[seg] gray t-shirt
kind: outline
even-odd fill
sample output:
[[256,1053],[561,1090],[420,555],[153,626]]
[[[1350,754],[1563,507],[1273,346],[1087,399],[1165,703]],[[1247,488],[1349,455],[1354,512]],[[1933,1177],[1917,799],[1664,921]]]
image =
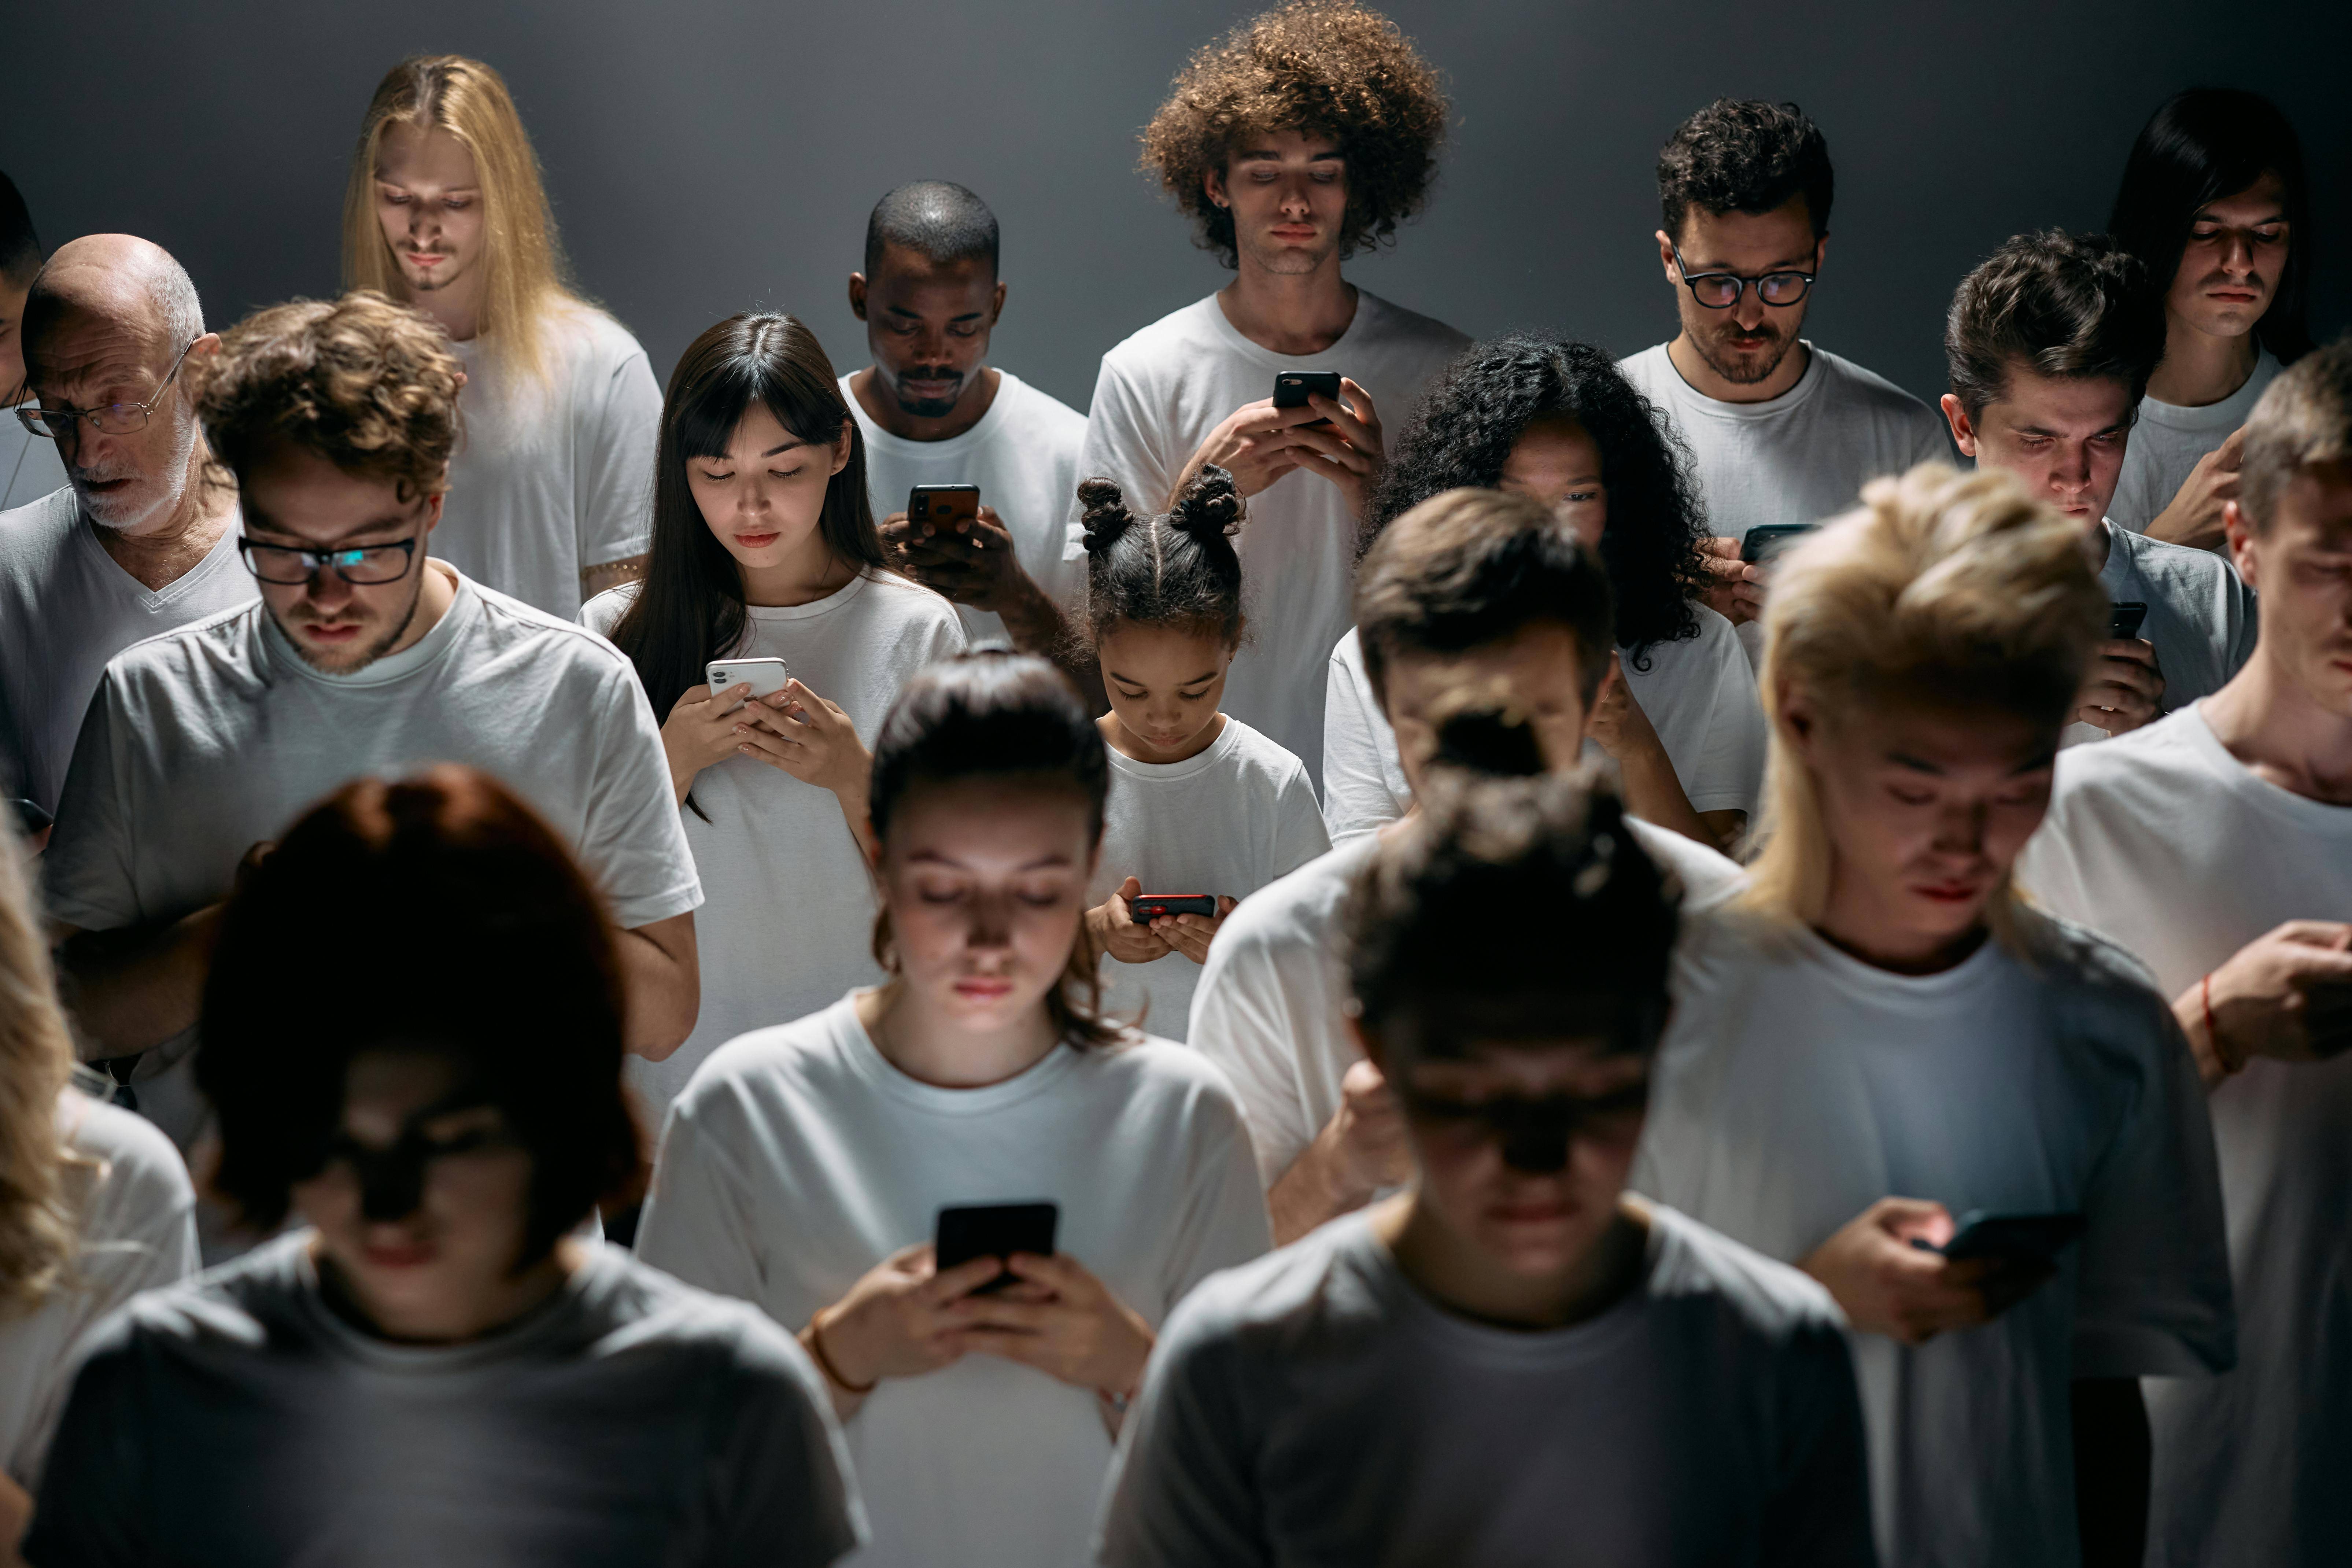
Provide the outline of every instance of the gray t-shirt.
[[596,1248],[554,1300],[499,1333],[458,1346],[397,1345],[359,1331],[322,1300],[305,1230],[184,1285],[142,1295],[98,1330],[58,1433],[25,1556],[35,1564],[375,1564],[818,1565],[851,1552],[864,1534],[845,1456],[819,1374],[795,1342],[749,1307],[689,1288],[613,1248]]
[[[68,479],[55,439],[37,436],[25,428],[15,406],[0,407],[0,510],[16,510],[68,485]],[[0,396],[13,390],[0,384]]]
[[1667,1209],[1652,1206],[1647,1267],[1637,1288],[1599,1317],[1563,1330],[1522,1332],[1480,1323],[1443,1310],[1410,1283],[1362,1215],[1334,1222],[1289,1247],[1204,1282],[1172,1316],[1160,1341],[1108,1492],[1098,1556],[1117,1568],[1244,1568],[1244,1564],[1607,1563],[1621,1568],[1706,1564],[1870,1564],[1873,1561],[1862,1417],[1840,1313],[1821,1286]]
[[2139,635],[2155,647],[2165,687],[2161,703],[2166,711],[2175,711],[2219,690],[2237,673],[2253,650],[2257,636],[2256,597],[2227,560],[2213,552],[2170,544],[2133,531],[2110,520],[2104,524],[2109,548],[2100,582],[2113,602],[2145,602],[2148,609]]

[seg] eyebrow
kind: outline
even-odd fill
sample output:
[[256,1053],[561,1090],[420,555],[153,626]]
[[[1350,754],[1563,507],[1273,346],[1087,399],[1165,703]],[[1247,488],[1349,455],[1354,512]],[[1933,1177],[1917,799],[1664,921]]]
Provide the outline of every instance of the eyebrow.
[[[887,308],[886,314],[919,321],[922,319],[919,313],[902,307],[894,305]],[[974,310],[966,312],[949,318],[950,321],[958,321],[981,319],[985,311]]]
[[[966,864],[936,850],[921,849],[911,853],[908,858],[911,863],[926,863],[962,869],[971,869]],[[1076,863],[1067,855],[1055,853],[1014,868],[1016,873],[1041,869],[1068,867]]]
[[[1811,265],[1813,256],[1809,252],[1797,257],[1779,258],[1762,267],[1755,276],[1761,276],[1779,271],[1801,271]],[[1732,272],[1737,271],[1728,262],[1710,261],[1686,258],[1691,263],[1691,272],[1699,273],[1711,271]]]
[[[2054,438],[2062,437],[2067,433],[2062,430],[2035,424],[2012,425],[2011,429],[2017,434],[2049,437]],[[2130,428],[2131,420],[2126,416],[2089,433],[2094,437],[2110,435]]]
[[[1200,684],[1213,679],[1218,672],[1213,668],[1204,673],[1176,683],[1179,688]],[[1113,679],[1130,685],[1143,686],[1147,683],[1112,669],[1108,672]]]
[[[1262,162],[1282,162],[1284,154],[1273,149],[1259,149],[1237,153],[1233,155],[1235,163]],[[1343,160],[1343,154],[1339,149],[1307,154],[1306,161],[1311,163]]]
[[[1891,751],[1885,754],[1887,762],[1899,767],[1934,776],[1946,776],[1946,770],[1932,762],[1898,752]],[[2008,776],[2014,777],[2035,772],[2053,764],[2055,750],[2042,750],[2032,754],[2011,771]]]
[[249,537],[257,531],[277,535],[283,539],[299,542],[296,547],[320,550],[349,548],[351,541],[373,533],[404,529],[412,520],[409,514],[395,514],[386,519],[370,520],[331,540],[320,540],[299,533],[268,520],[265,514],[257,518],[247,502],[246,532]]

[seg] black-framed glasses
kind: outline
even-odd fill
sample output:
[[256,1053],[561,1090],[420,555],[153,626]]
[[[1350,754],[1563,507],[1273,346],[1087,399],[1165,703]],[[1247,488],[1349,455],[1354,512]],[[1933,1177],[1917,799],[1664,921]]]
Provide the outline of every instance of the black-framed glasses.
[[264,543],[241,535],[236,542],[248,571],[260,582],[283,585],[308,584],[320,570],[332,570],[346,582],[356,585],[376,585],[399,581],[410,572],[420,540],[410,538],[385,544],[323,551]]
[[174,381],[195,339],[182,349],[154,395],[144,403],[107,405],[100,408],[85,411],[36,407],[17,409],[18,418],[27,430],[37,436],[58,440],[78,421],[87,421],[93,431],[104,435],[131,434],[145,427],[152,410]]
[[1749,277],[1726,271],[1691,273],[1677,247],[1671,247],[1677,269],[1697,303],[1710,310],[1727,310],[1736,306],[1745,290],[1752,285],[1760,301],[1769,307],[1790,307],[1804,299],[1817,274],[1782,270]]

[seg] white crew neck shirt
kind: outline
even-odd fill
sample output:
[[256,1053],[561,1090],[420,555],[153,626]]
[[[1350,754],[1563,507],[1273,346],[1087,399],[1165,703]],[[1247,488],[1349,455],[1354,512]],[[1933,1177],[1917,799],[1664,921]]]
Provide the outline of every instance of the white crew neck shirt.
[[[521,795],[576,853],[622,928],[639,928],[693,910],[703,899],[672,795],[659,734],[626,660],[601,637],[475,584],[436,560],[422,566],[454,577],[455,597],[441,620],[415,645],[350,675],[325,675],[303,661],[259,601],[131,647],[106,665],[80,733],[42,870],[51,918],[84,931],[104,931],[182,916],[226,898],[241,858],[255,842],[277,840],[306,809],[352,779],[399,774],[445,761],[479,767]],[[210,1115],[193,1083],[194,1029],[145,1054],[131,1080],[142,1110],[187,1149]]]
[[433,536],[433,551],[478,582],[568,621],[580,612],[583,570],[645,553],[650,547],[653,477],[663,399],[643,349],[626,330],[604,311],[574,302],[551,310],[543,326],[550,372],[545,384],[498,361],[479,339],[452,344],[469,378],[458,399],[465,433],[452,462],[443,517]]
[[140,1291],[174,1284],[198,1267],[194,1190],[179,1154],[162,1133],[140,1118],[70,1085],[58,1096],[55,1119],[64,1163],[62,1184],[75,1234],[66,1278],[29,1312],[0,1321],[0,1463],[9,1479],[37,1496],[45,1458],[79,1363],[76,1350],[87,1331]]
[[31,1562],[78,1565],[302,1563],[350,1565],[561,1563],[586,1568],[663,1568],[676,1563],[817,1568],[849,1552],[860,1537],[859,1510],[826,1389],[801,1346],[745,1306],[688,1288],[610,1247],[595,1247],[553,1299],[515,1324],[461,1345],[401,1345],[361,1332],[323,1300],[306,1228],[174,1289],[145,1294],[100,1329],[74,1392],[26,1548]]
[[[1730,622],[1705,605],[1694,605],[1701,627],[1696,638],[1651,645],[1646,670],[1624,657],[1622,666],[1629,692],[1649,720],[1695,811],[1734,810],[1756,814],[1769,739],[1754,674]],[[1332,842],[1340,844],[1399,818],[1411,807],[1411,795],[1393,729],[1381,710],[1364,664],[1360,632],[1351,626],[1332,651],[1328,664],[1325,728],[1323,810]],[[1587,757],[1604,756],[1596,743],[1586,742]]]
[[16,416],[17,408],[34,406],[30,402],[20,405],[0,405],[0,512],[17,510],[69,485],[69,479],[55,438],[34,435]]
[[[858,424],[865,444],[869,500],[876,521],[906,510],[911,489],[919,484],[970,483],[979,486],[981,503],[994,510],[1012,536],[1016,559],[1023,570],[1065,614],[1083,605],[1087,584],[1084,557],[1066,558],[1069,514],[1080,477],[1077,470],[1087,416],[998,367],[999,384],[989,409],[968,432],[939,441],[913,441],[884,430],[870,418],[851,388],[854,372],[839,378],[840,393]],[[959,604],[954,607],[971,643],[1010,639],[1000,615]]]
[[[1233,326],[1213,293],[1144,328],[1104,355],[1079,465],[1081,478],[1107,477],[1118,484],[1139,516],[1163,510],[1173,481],[1210,432],[1242,405],[1271,398],[1277,373],[1335,370],[1366,388],[1386,429],[1397,429],[1428,382],[1468,341],[1465,334],[1357,289],[1357,311],[1342,337],[1318,354],[1286,355],[1261,347]],[[1249,500],[1236,544],[1250,591],[1251,637],[1231,667],[1223,706],[1301,760],[1312,778],[1320,777],[1326,660],[1338,637],[1350,626],[1359,523],[1338,488],[1317,475],[1294,470]],[[1084,562],[1074,499],[1065,555]]]
[[2258,348],[2256,363],[2246,383],[2236,392],[2214,404],[2194,407],[2172,405],[2147,395],[2139,403],[2109,513],[2116,524],[2140,534],[2176,498],[2199,461],[2245,423],[2258,399],[2283,367],[2267,349]]
[[[1266,1251],[1270,1226],[1240,1117],[1225,1082],[1200,1058],[1162,1039],[1084,1051],[1064,1045],[1011,1079],[960,1090],[920,1082],[889,1063],[857,1021],[855,993],[813,1016],[735,1039],[709,1059],[671,1109],[636,1246],[644,1260],[701,1286],[751,1301],[795,1331],[891,1254],[933,1237],[942,1205],[1045,1200],[1059,1205],[1055,1249],[1084,1266],[1154,1328],[1202,1278]],[[874,1531],[860,1568],[918,1568],[961,1561],[1068,1568],[1087,1563],[1088,1536],[1112,1449],[1094,1394],[1012,1362],[974,1352],[936,1373],[882,1382],[846,1425],[848,1445]]]
[[[2352,1055],[2314,1064],[2256,1058],[2208,1097],[2227,1214],[2239,1321],[2239,1365],[2228,1377],[2148,1384],[2155,1447],[2149,1563],[2159,1566],[2329,1561],[2352,1535],[2345,1478],[2352,1457],[2352,1288],[2343,1240],[2352,1228]],[[2352,920],[2352,809],[2295,795],[2256,774],[2221,744],[2197,707],[2103,745],[2061,754],[2049,813],[2019,863],[2020,882],[2058,912],[2100,930],[2147,962],[2166,995],[2179,996],[2249,942],[2290,919]]]
[[[1261,889],[1238,907],[1218,933],[1195,989],[1187,1044],[1219,1066],[1234,1089],[1248,1125],[1263,1183],[1270,1189],[1340,1108],[1343,1075],[1362,1056],[1349,1029],[1346,1009],[1351,994],[1346,963],[1345,913],[1351,890],[1378,847],[1378,835],[1365,832]],[[1738,879],[1739,868],[1720,854],[1671,831],[1629,817],[1628,826],[1645,852],[1681,882],[1686,904],[1713,895]]]
[[1108,1495],[1099,1560],[1114,1568],[1245,1568],[1279,1563],[1607,1563],[1618,1568],[1699,1568],[1700,1564],[1874,1565],[1862,1420],[1840,1312],[1820,1285],[1664,1207],[1650,1205],[1643,1276],[1625,1298],[1587,1322],[1529,1332],[1485,1324],[1442,1308],[1411,1282],[1362,1215],[1339,1219],[1281,1251],[1208,1280],[1179,1308],[1158,1346]]
[[[1147,893],[1219,893],[1241,900],[1327,852],[1330,847],[1314,792],[1300,761],[1242,721],[1226,713],[1220,736],[1197,756],[1170,764],[1139,762],[1107,745],[1111,774],[1100,856],[1087,896],[1089,907],[1101,904],[1131,874]],[[1187,1037],[1192,1000],[1203,966],[1180,952],[1170,952],[1146,964],[1130,964],[1106,954],[1099,966],[1106,1006],[1123,1018],[1141,1015],[1142,1026],[1181,1043]]]
[[[625,1072],[646,1104],[653,1128],[701,1062],[734,1036],[817,1012],[848,987],[882,980],[870,948],[876,909],[871,875],[834,794],[757,759],[737,754],[700,772],[690,794],[709,820],[684,807],[677,812],[706,899],[696,927],[702,996],[694,1031],[676,1053],[659,1063],[631,1057]],[[789,673],[842,710],[868,750],[907,680],[926,666],[961,651],[965,637],[953,607],[940,595],[893,574],[867,572],[823,599],[795,606],[747,606],[747,638],[726,657],[782,658]],[[632,584],[601,594],[583,610],[584,624],[608,634],[640,590]]]
[[2192,1061],[2169,1010],[2129,957],[2088,931],[2024,914],[2037,954],[2030,963],[1990,939],[1958,966],[1931,976],[1901,976],[1862,963],[1811,931],[1721,902],[1686,916],[1676,963],[1675,1011],[1654,1069],[1649,1115],[1631,1185],[1769,1256],[1794,1264],[1882,1197],[1934,1199],[1952,1213],[2083,1213],[2088,1228],[2049,1281],[1989,1324],[1907,1348],[1880,1334],[1853,1339],[1870,1439],[1874,1520],[1883,1560],[1928,1568],[1991,1563],[2072,1568],[2078,1563],[2070,1412],[2073,1378],[2205,1374],[2231,1362],[2231,1314],[2212,1146]]
[[[2110,519],[2102,521],[2108,546],[2099,582],[2113,603],[2139,602],[2148,607],[2138,637],[2154,645],[2165,687],[2160,702],[2165,712],[2177,711],[2221,689],[2252,655],[2258,635],[2257,598],[2229,561],[2213,552],[2170,544],[2123,528]],[[2096,726],[2078,721],[2066,726],[2066,744],[2111,739]]]
[[238,557],[234,519],[211,551],[173,583],[152,592],[112,560],[79,512],[74,490],[65,487],[0,517],[0,795],[26,797],[54,813],[84,714],[108,660],[135,643],[257,599],[257,588]]

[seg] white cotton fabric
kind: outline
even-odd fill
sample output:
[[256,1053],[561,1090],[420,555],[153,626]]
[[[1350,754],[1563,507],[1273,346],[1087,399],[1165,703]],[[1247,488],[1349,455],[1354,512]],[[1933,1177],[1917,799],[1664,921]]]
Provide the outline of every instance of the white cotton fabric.
[[[884,1058],[857,1020],[855,994],[814,1016],[735,1039],[709,1059],[671,1110],[636,1245],[641,1258],[691,1282],[751,1301],[795,1331],[891,1254],[932,1238],[942,1205],[1048,1200],[1060,1207],[1056,1245],[1155,1327],[1201,1279],[1266,1251],[1270,1229],[1241,1120],[1224,1081],[1195,1055],[1161,1039],[1085,1051],[1064,1045],[1011,1079],[961,1090],[919,1082]],[[963,1561],[1074,1568],[1087,1561],[1089,1534],[1112,1448],[1095,1394],[1011,1361],[975,1353],[929,1375],[884,1381],[846,1426],[848,1444],[874,1529],[861,1568],[912,1568]]]
[[2175,500],[2199,461],[2244,424],[2255,403],[2283,366],[2267,349],[2258,349],[2256,363],[2247,382],[2237,391],[2216,404],[2197,407],[2170,405],[2147,395],[2140,401],[2108,515],[2121,527],[2140,533]]
[[[2120,527],[2111,518],[2102,522],[2108,548],[2099,580],[2112,603],[2138,602],[2148,607],[2138,637],[2154,645],[2165,687],[2160,701],[2164,712],[2177,711],[2219,690],[2244,665],[2258,640],[2257,598],[2228,561],[2210,552],[2173,545]],[[2080,721],[2066,726],[2067,744],[2110,740],[2098,727]]]
[[[436,560],[423,566],[455,578],[454,603],[417,644],[348,675],[326,675],[306,664],[258,601],[131,647],[107,664],[80,733],[42,870],[51,917],[80,930],[105,931],[191,913],[227,896],[239,860],[256,842],[277,840],[304,810],[348,782],[452,761],[480,768],[521,795],[575,851],[622,928],[637,928],[691,910],[703,898],[670,788],[660,737],[627,661],[602,637],[477,584]],[[131,1081],[142,1110],[187,1149],[209,1116],[192,1081],[193,1029],[143,1056]]]
[[[865,442],[869,498],[876,521],[906,510],[910,491],[918,484],[970,483],[980,486],[980,503],[994,510],[1012,536],[1016,559],[1025,574],[1066,613],[1082,606],[1087,588],[1085,557],[1064,555],[1087,416],[1000,368],[998,388],[987,412],[970,430],[950,438],[919,442],[895,436],[874,423],[850,388],[854,373],[839,378],[840,393],[856,418]],[[953,606],[971,644],[1009,638],[1001,616],[960,604]]]
[[1647,1205],[1648,1243],[1642,1278],[1624,1299],[1587,1322],[1540,1332],[1494,1327],[1443,1309],[1407,1278],[1363,1215],[1339,1219],[1268,1258],[1214,1277],[1184,1302],[1160,1342],[1107,1499],[1099,1560],[1114,1568],[1247,1568],[1253,1564],[1606,1563],[1621,1568],[1742,1564],[1873,1565],[1862,1422],[1840,1312],[1821,1286],[1664,1207]]
[[[56,440],[36,435],[26,428],[13,406],[0,406],[0,513],[24,507],[70,484]],[[0,387],[0,395],[13,389]]]
[[[2210,1095],[2240,1318],[2238,1369],[2219,1379],[2152,1382],[2147,1387],[2156,1443],[2149,1563],[2162,1568],[2332,1561],[2352,1531],[2352,1285],[2343,1263],[2352,1226],[2352,1055],[2320,1064],[2256,1059]],[[2223,748],[2198,708],[2099,746],[2062,754],[2049,814],[2020,862],[2020,881],[2053,910],[2101,931],[2145,960],[2166,995],[2179,997],[2249,942],[2290,919],[2352,921],[2352,809],[2295,795],[2258,775]]]
[[550,372],[544,383],[500,361],[480,339],[452,344],[468,377],[459,399],[464,436],[450,466],[449,489],[433,542],[434,552],[478,583],[569,621],[581,610],[583,571],[644,553],[650,548],[653,477],[663,398],[643,349],[627,331],[602,310],[572,303],[550,311],[542,326]]
[[[1281,355],[1254,343],[1230,323],[1214,294],[1178,310],[1122,342],[1104,356],[1079,465],[1082,477],[1106,477],[1118,483],[1139,515],[1162,510],[1172,483],[1209,433],[1242,405],[1271,398],[1277,372],[1337,371],[1366,388],[1386,429],[1398,429],[1427,382],[1469,341],[1461,332],[1357,289],[1357,310],[1348,331],[1327,350],[1311,355]],[[1312,778],[1320,777],[1326,660],[1333,645],[1350,624],[1359,523],[1338,488],[1314,473],[1294,471],[1247,501],[1244,525],[1236,541],[1248,589],[1251,637],[1232,666],[1223,706],[1301,759]],[[1065,555],[1077,561],[1084,554],[1073,501]]]
[[[1150,893],[1212,893],[1243,899],[1327,852],[1330,846],[1312,786],[1300,761],[1229,713],[1216,740],[1199,755],[1172,764],[1141,763],[1107,746],[1111,775],[1100,854],[1087,897],[1089,905],[1100,905],[1131,875]],[[1137,966],[1105,954],[1099,966],[1106,1006],[1123,1018],[1140,1015],[1143,1026],[1181,1043],[1187,1037],[1192,1000],[1203,966],[1178,952]]]
[[[1230,915],[1212,946],[1193,998],[1187,1044],[1221,1068],[1239,1098],[1265,1185],[1270,1188],[1313,1141],[1342,1104],[1341,1079],[1361,1055],[1349,1030],[1345,1009],[1351,994],[1346,965],[1345,910],[1349,892],[1374,854],[1380,838],[1370,833],[1358,836],[1256,893]],[[1725,857],[1676,833],[1629,817],[1628,827],[1650,857],[1679,879],[1687,902],[1711,897],[1738,879],[1739,868]]]
[[[1696,638],[1651,646],[1646,670],[1626,658],[1622,666],[1629,692],[1649,720],[1695,811],[1735,810],[1754,814],[1760,793],[1768,735],[1753,670],[1728,620],[1704,605],[1693,605],[1701,624]],[[1323,805],[1327,827],[1335,845],[1376,829],[1410,809],[1411,794],[1392,728],[1381,710],[1364,664],[1360,632],[1351,627],[1335,647],[1328,660],[1325,729]],[[1606,754],[1588,741],[1584,755],[1596,758]]]
[[614,1568],[696,1564],[816,1568],[851,1551],[861,1535],[858,1505],[828,1395],[814,1367],[793,1339],[741,1304],[688,1288],[611,1247],[593,1248],[551,1302],[490,1336],[455,1345],[397,1344],[361,1332],[323,1299],[306,1228],[176,1288],[142,1296],[99,1330],[67,1415],[26,1553],[33,1563],[84,1565],[298,1563],[371,1568],[422,1563],[485,1568],[528,1563]]
[[92,1326],[140,1291],[176,1283],[198,1267],[194,1190],[177,1151],[148,1122],[70,1085],[58,1098],[55,1120],[62,1154],[62,1185],[76,1235],[65,1278],[30,1312],[0,1321],[0,1464],[17,1485],[37,1495],[46,1456],[79,1363],[76,1347]]
[[[686,808],[678,812],[706,900],[696,925],[702,996],[694,1031],[673,1055],[659,1062],[631,1057],[625,1069],[654,1125],[701,1062],[731,1037],[820,1010],[846,988],[883,979],[870,950],[876,907],[870,872],[835,795],[758,759],[738,755],[698,773],[690,795],[709,820]],[[905,683],[925,666],[961,651],[965,636],[952,606],[940,595],[894,574],[868,572],[824,598],[796,606],[747,606],[747,637],[728,658],[782,658],[789,674],[843,709],[862,742],[869,748]],[[609,632],[639,591],[634,583],[599,595],[583,609],[582,620],[598,632]]]
[[26,797],[55,812],[77,735],[101,671],[114,656],[134,643],[256,599],[258,589],[238,558],[234,521],[205,557],[161,591],[150,591],[113,561],[79,512],[74,491],[68,487],[0,517],[0,795]]
[[1808,929],[1721,903],[1687,917],[1677,958],[1675,1014],[1657,1061],[1646,1129],[1631,1185],[1771,1258],[1795,1263],[1884,1196],[1936,1200],[1952,1212],[2083,1213],[2088,1228],[2049,1282],[1990,1324],[1906,1348],[1882,1335],[1853,1336],[1869,1436],[1876,1530],[1883,1560],[1927,1568],[1991,1563],[2074,1568],[2077,1561],[2070,1402],[2073,1378],[2205,1374],[2231,1363],[2231,1313],[2212,1146],[2193,1064],[2169,1011],[2126,953],[2079,929],[2030,916],[2031,961],[1990,940],[1962,963],[1933,976],[1900,976],[1855,960]]

